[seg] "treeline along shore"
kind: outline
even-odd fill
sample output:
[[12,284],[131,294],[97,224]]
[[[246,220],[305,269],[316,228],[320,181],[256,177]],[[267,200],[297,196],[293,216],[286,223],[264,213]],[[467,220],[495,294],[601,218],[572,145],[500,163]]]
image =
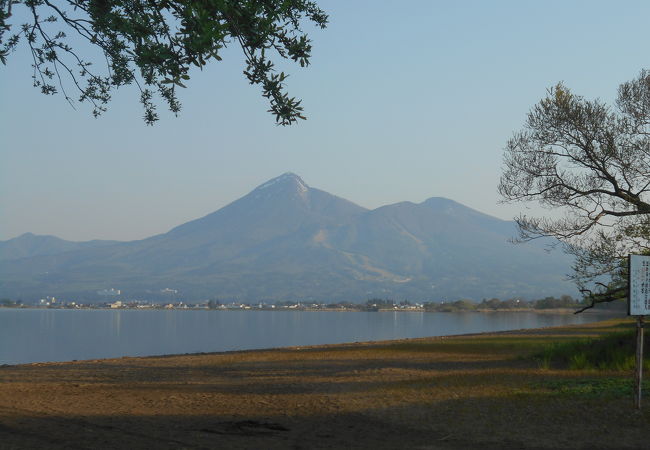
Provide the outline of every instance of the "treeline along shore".
[[[331,303],[302,301],[256,302],[244,302],[233,300],[213,299],[195,303],[187,303],[181,300],[166,302],[154,302],[143,300],[117,300],[99,303],[87,303],[59,299],[48,297],[36,303],[25,303],[20,300],[0,299],[0,307],[17,308],[84,309],[182,309],[205,310],[267,310],[271,311],[294,310],[323,311],[405,311],[450,312],[475,311],[481,312],[498,311],[574,311],[589,304],[583,299],[576,299],[568,295],[557,297],[549,296],[534,300],[528,300],[521,298],[512,298],[504,300],[497,298],[484,299],[479,302],[468,299],[461,299],[453,301],[427,302],[414,302],[407,300],[400,301],[389,299],[373,298],[362,303],[346,302]],[[624,300],[607,304],[598,305],[598,310],[609,311],[626,311],[626,305]]]

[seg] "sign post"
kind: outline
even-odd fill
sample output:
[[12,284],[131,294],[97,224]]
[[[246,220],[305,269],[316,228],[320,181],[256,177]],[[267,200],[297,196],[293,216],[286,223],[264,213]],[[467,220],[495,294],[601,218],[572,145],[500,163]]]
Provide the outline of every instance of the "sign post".
[[628,314],[637,317],[636,352],[635,399],[635,407],[641,410],[642,384],[643,358],[644,328],[644,315],[650,315],[650,256],[640,255],[629,255],[628,261],[629,267],[629,291]]

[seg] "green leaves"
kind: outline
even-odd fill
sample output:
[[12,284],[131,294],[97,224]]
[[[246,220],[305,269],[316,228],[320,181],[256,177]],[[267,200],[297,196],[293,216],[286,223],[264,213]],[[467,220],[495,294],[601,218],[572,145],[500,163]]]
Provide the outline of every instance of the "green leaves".
[[[0,0],[0,61],[5,64],[10,53],[14,51],[21,37],[27,42],[34,60],[34,84],[47,94],[57,93],[58,89],[45,81],[55,75],[66,98],[64,84],[70,82],[80,95],[79,101],[92,103],[95,116],[105,111],[112,90],[135,82],[141,92],[140,101],[145,111],[144,120],[148,125],[158,120],[156,112],[156,96],[165,101],[172,112],[176,113],[181,110],[174,87],[185,87],[191,67],[202,67],[213,61],[221,61],[220,51],[233,42],[238,43],[247,60],[244,74],[251,84],[259,85],[278,124],[288,125],[304,118],[301,101],[288,95],[284,81],[288,77],[283,73],[277,73],[271,55],[296,62],[302,67],[309,65],[311,42],[300,26],[306,20],[324,29],[328,16],[311,0],[71,0],[56,2],[45,0]],[[106,74],[99,73],[74,49],[68,44],[67,35],[71,30],[104,55]],[[12,6],[21,5],[32,20],[21,25],[20,31],[3,41],[4,36],[11,30]]]

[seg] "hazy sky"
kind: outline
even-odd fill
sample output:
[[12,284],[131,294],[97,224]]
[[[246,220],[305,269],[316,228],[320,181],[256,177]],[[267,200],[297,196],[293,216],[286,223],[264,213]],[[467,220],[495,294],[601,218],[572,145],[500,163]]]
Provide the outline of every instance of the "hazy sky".
[[328,29],[310,31],[314,47],[311,67],[287,66],[289,93],[301,97],[309,120],[288,128],[276,127],[258,87],[250,86],[242,75],[242,60],[234,46],[222,62],[193,73],[187,89],[179,94],[184,107],[178,119],[160,107],[161,120],[151,128],[144,124],[136,90],[127,88],[115,95],[107,113],[95,120],[86,105],[72,109],[61,96],[45,97],[31,86],[31,66],[25,45],[9,57],[8,66],[0,66],[0,239],[8,239],[28,231],[74,240],[101,239],[131,240],[147,237],[209,213],[242,196],[265,181],[287,171],[295,172],[311,185],[370,208],[405,200],[420,202],[431,196],[445,196],[481,211],[509,220],[523,205],[498,205],[497,186],[505,142],[523,123],[527,111],[545,95],[546,89],[561,80],[577,94],[612,101],[618,85],[650,66],[650,1],[635,1],[352,1],[319,1],[331,17]]

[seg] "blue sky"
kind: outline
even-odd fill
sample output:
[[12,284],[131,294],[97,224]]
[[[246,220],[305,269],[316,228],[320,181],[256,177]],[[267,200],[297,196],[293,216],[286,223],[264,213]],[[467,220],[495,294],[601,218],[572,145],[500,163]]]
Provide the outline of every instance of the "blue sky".
[[60,96],[45,97],[31,86],[29,56],[22,45],[0,69],[0,239],[7,239],[29,231],[73,240],[102,239],[132,240],[147,237],[209,213],[238,198],[265,181],[289,170],[302,176],[306,183],[370,208],[405,200],[419,202],[433,196],[447,197],[489,214],[508,220],[524,209],[524,205],[498,205],[497,187],[503,148],[511,134],[522,127],[527,111],[545,95],[546,89],[561,80],[577,94],[612,102],[619,84],[635,77],[641,69],[650,67],[650,1],[365,1],[319,1],[332,21],[326,30],[310,30],[314,48],[311,66],[305,69],[287,63],[289,93],[301,98],[309,119],[291,127],[277,127],[259,90],[244,79],[242,58],[234,47],[224,54],[224,61],[195,72],[180,96],[184,108],[178,119],[161,107],[161,120],[151,128],[144,124],[137,94],[131,87],[116,93],[107,113],[95,120],[83,104],[73,110]]

